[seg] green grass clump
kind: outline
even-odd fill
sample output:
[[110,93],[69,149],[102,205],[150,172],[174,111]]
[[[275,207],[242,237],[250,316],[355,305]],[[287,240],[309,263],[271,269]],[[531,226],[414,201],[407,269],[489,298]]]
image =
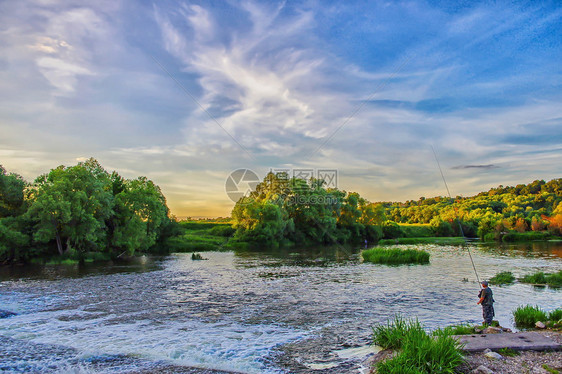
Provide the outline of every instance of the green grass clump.
[[559,370],[552,368],[548,365],[547,364],[543,364],[542,367],[544,369],[548,372],[552,374],[560,374]]
[[535,327],[535,323],[539,321],[545,322],[548,320],[547,315],[544,311],[537,306],[526,305],[518,307],[513,313],[515,324],[519,327]]
[[562,320],[562,309],[560,308],[553,310],[548,314],[548,320],[555,322]]
[[405,249],[391,248],[387,249],[383,248],[372,248],[362,252],[362,254],[364,261],[380,264],[398,265],[399,264],[425,264],[429,263],[430,254],[424,251],[411,249]]
[[512,357],[520,355],[520,353],[519,352],[507,347],[505,348],[499,349],[498,352],[500,354],[503,356],[507,356]]
[[562,270],[554,273],[550,273],[538,272],[533,274],[529,274],[519,279],[520,282],[524,283],[528,283],[538,285],[548,285],[554,287],[562,287]]
[[406,320],[398,315],[391,324],[374,326],[374,343],[386,348],[399,349],[398,355],[393,358],[376,364],[377,373],[383,374],[398,373],[417,373],[454,373],[456,368],[464,361],[460,350],[462,345],[448,333],[441,330],[434,332],[433,336],[426,333],[418,320]]
[[379,243],[381,245],[404,244],[427,244],[450,245],[461,245],[465,243],[464,238],[460,237],[405,237],[407,238],[386,239],[380,240]]
[[537,272],[537,273],[525,275],[525,276],[519,279],[520,282],[525,283],[537,284],[546,285],[546,274],[543,272]]
[[402,348],[404,341],[407,337],[422,333],[425,333],[421,325],[418,320],[407,320],[398,315],[394,317],[394,321],[388,321],[386,325],[382,324],[373,327],[373,343],[385,349],[398,349]]
[[497,274],[493,277],[490,279],[490,283],[496,285],[501,285],[510,284],[514,282],[515,278],[512,272],[506,271]]
[[445,327],[442,331],[450,335],[467,335],[474,334],[475,332],[475,327],[471,325],[467,324],[457,324],[459,325],[454,325]]
[[561,271],[554,273],[548,274],[547,279],[547,284],[550,286],[558,287],[562,287],[562,269]]

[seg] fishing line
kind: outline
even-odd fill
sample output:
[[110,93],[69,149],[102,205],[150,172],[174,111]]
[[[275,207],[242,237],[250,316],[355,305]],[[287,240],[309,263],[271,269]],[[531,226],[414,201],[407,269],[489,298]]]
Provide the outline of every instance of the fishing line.
[[[465,235],[459,218],[456,210],[453,205],[453,209],[455,213],[455,217],[458,223],[460,232],[463,237],[465,244],[468,253],[478,282],[481,288],[481,284],[479,278],[471,252],[469,246],[467,245],[467,239]],[[441,175],[449,197],[452,202],[453,200],[450,191],[445,178],[436,153],[432,144],[431,147]],[[453,204],[454,206],[454,201]]]

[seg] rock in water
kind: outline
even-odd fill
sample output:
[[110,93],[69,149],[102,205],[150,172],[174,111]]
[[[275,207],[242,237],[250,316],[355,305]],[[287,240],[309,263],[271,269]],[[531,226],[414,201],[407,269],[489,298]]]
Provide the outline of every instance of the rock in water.
[[14,316],[17,314],[15,313],[3,310],[0,310],[0,318],[7,318],[13,316]]
[[501,333],[503,332],[501,328],[495,327],[488,327],[482,331],[482,333],[487,334],[494,334]]
[[495,352],[490,352],[486,353],[483,355],[489,358],[498,359],[502,359],[503,357],[499,354]]
[[535,327],[541,329],[545,329],[546,327],[546,325],[542,322],[540,321],[538,321],[535,323]]
[[485,366],[481,365],[472,371],[472,373],[477,374],[493,374],[493,371]]

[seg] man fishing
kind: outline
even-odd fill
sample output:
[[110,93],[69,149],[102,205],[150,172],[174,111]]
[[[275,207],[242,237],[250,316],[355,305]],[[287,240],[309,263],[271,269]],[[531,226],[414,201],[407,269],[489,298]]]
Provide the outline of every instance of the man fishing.
[[484,320],[483,324],[490,325],[492,324],[492,321],[495,314],[494,312],[493,303],[494,303],[493,294],[492,290],[488,286],[488,282],[483,280],[482,284],[482,288],[479,293],[480,298],[477,304],[482,304],[483,316]]

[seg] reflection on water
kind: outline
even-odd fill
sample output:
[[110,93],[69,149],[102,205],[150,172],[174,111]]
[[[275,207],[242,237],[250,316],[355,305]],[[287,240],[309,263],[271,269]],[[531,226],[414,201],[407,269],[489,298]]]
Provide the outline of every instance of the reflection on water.
[[[363,357],[371,352],[364,347],[370,344],[371,324],[385,321],[397,313],[418,317],[429,328],[460,322],[481,322],[481,308],[476,305],[478,285],[465,248],[451,246],[403,246],[405,248],[420,247],[431,252],[431,264],[391,267],[361,262],[359,249],[338,247],[326,248],[266,250],[258,252],[205,252],[206,261],[191,261],[191,254],[181,254],[129,264],[67,268],[62,266],[0,270],[0,309],[11,310],[19,315],[0,320],[0,336],[6,343],[0,345],[0,362],[14,372],[45,372],[66,366],[83,365],[90,372],[133,372],[170,364],[258,373],[275,372],[292,372],[355,373],[361,370]],[[488,279],[499,271],[512,270],[517,277],[537,270],[556,271],[562,268],[561,243],[532,244],[528,245],[472,245],[471,250],[481,279]],[[517,283],[506,287],[493,287],[498,318],[503,326],[512,327],[511,311],[521,304],[538,304],[548,310],[562,306],[562,291],[546,288],[540,289]],[[92,358],[105,357],[103,366],[93,364]],[[14,354],[18,345],[26,345],[21,354]]]
[[127,272],[141,272],[157,270],[161,268],[161,263],[164,257],[153,257],[141,256],[125,260],[79,264],[63,265],[41,265],[37,264],[19,265],[0,266],[0,281],[25,278],[30,279],[47,279],[52,280],[71,277],[74,278],[92,275],[113,274]]

